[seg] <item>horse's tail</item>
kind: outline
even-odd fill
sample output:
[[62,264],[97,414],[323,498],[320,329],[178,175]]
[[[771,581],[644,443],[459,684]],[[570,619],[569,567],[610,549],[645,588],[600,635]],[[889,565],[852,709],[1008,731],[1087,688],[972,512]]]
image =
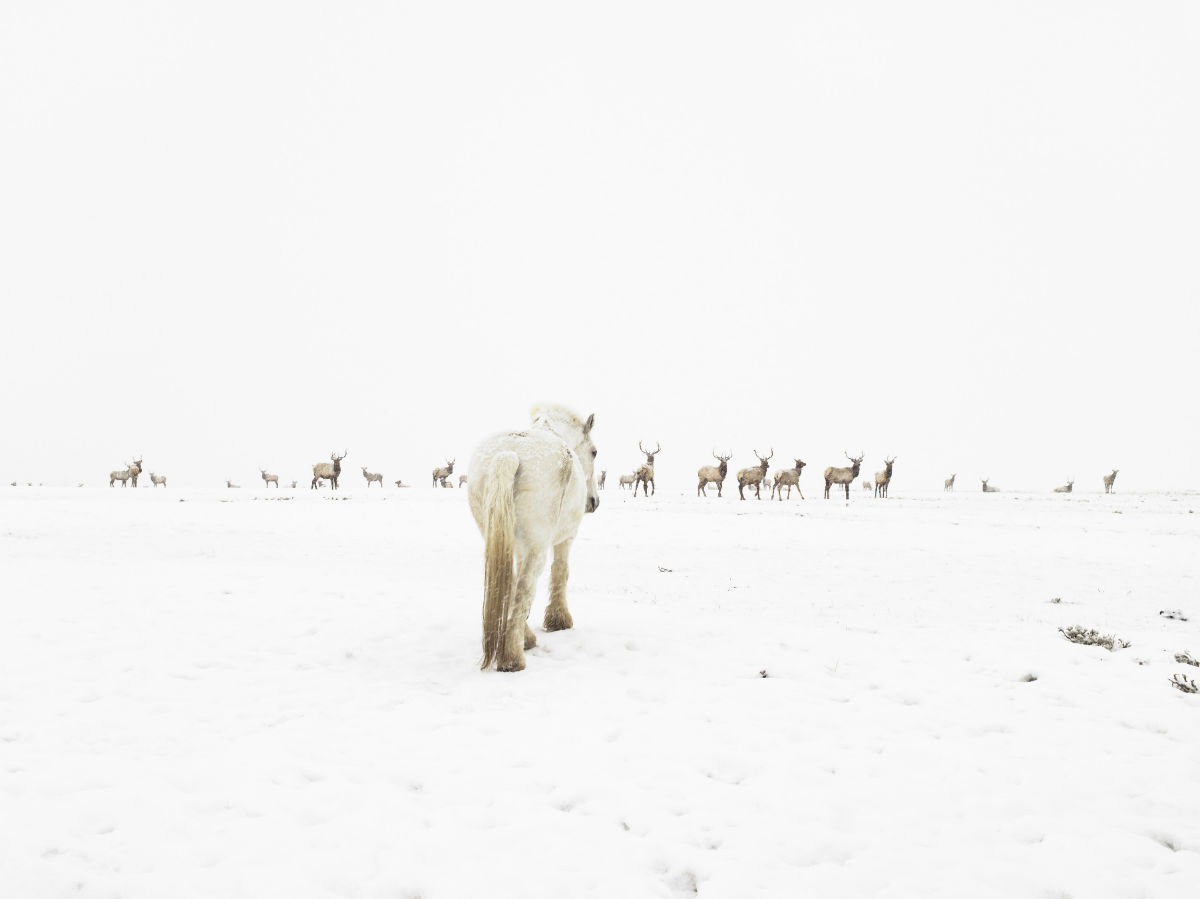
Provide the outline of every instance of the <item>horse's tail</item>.
[[485,475],[483,499],[485,555],[484,582],[484,600],[482,613],[483,635],[482,641],[483,653],[481,668],[486,670],[497,658],[507,627],[514,582],[515,515],[514,482],[520,459],[514,452],[503,452],[495,457]]

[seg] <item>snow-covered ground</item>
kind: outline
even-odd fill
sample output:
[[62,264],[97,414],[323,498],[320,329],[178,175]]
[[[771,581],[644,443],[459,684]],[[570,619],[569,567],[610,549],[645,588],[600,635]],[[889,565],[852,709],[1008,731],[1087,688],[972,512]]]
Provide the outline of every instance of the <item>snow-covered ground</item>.
[[[1200,656],[1200,495],[906,494],[898,481],[889,500],[822,501],[817,480],[802,478],[808,500],[776,503],[693,497],[691,484],[637,501],[611,484],[575,544],[568,595],[576,629],[544,635],[519,675],[478,671],[482,546],[460,490],[292,491],[2,488],[0,507],[0,897],[289,897],[729,897],[1194,897],[1200,894],[1200,697],[1171,688],[1178,651]],[[1057,628],[1079,624],[1132,641],[1118,652],[1068,643]],[[1162,609],[1182,609],[1189,621],[1160,617]]]

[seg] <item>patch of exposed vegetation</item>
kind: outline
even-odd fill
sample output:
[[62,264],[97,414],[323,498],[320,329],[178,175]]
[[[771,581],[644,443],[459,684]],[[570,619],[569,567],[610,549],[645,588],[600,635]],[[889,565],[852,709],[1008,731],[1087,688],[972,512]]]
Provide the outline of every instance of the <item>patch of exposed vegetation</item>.
[[1170,682],[1172,686],[1186,693],[1190,693],[1194,694],[1200,692],[1200,687],[1198,687],[1194,679],[1190,679],[1181,674],[1176,674]]
[[1181,663],[1197,667],[1200,667],[1200,662],[1190,655],[1189,651],[1185,650],[1184,652],[1175,654],[1174,657],[1175,661]]
[[1078,626],[1071,626],[1067,628],[1057,628],[1071,642],[1083,645],[1095,645],[1104,647],[1111,652],[1117,649],[1127,648],[1132,644],[1115,636],[1116,635],[1100,634],[1096,629],[1088,629]]

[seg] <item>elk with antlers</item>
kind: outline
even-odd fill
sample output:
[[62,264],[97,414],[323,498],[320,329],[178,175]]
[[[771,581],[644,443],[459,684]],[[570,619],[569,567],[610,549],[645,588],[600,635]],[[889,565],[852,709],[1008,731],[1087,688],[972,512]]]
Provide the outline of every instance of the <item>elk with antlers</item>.
[[127,486],[127,481],[132,481],[133,487],[137,486],[136,479],[141,470],[141,460],[136,460],[129,463],[127,468],[123,470],[110,472],[110,487],[114,486],[115,481],[121,481],[123,488]]
[[377,482],[382,489],[383,474],[379,473],[370,473],[365,466],[361,468],[368,488],[372,482]]
[[715,483],[718,491],[718,497],[722,496],[723,483],[727,476],[728,470],[728,462],[732,457],[732,453],[722,456],[717,454],[714,449],[711,454],[719,462],[718,466],[704,466],[698,469],[698,482],[697,495],[707,495],[706,486],[710,483]]
[[789,500],[792,487],[795,486],[801,499],[805,499],[799,487],[799,478],[806,463],[798,459],[794,459],[795,467],[791,469],[776,471],[772,488],[772,496],[776,496],[780,502],[783,498],[783,487],[787,486]]
[[944,492],[953,492],[956,473],[949,478],[944,481]]
[[1069,479],[1066,485],[1054,488],[1053,492],[1058,493],[1063,493],[1068,494],[1072,493],[1074,480]]
[[268,474],[266,470],[260,467],[260,473],[265,487],[269,487],[273,482],[277,489],[279,489],[279,479],[277,474]]
[[986,493],[990,493],[999,492],[999,488],[993,487],[988,484],[989,479],[981,479],[982,487],[982,492]]
[[651,495],[657,491],[654,479],[654,467],[655,457],[661,450],[660,444],[656,441],[656,449],[652,451],[645,450],[639,440],[639,450],[645,454],[646,461],[635,473],[635,481],[633,485],[633,492],[635,497],[640,483],[644,496]]
[[1114,469],[1110,474],[1103,477],[1104,488],[1106,494],[1113,492],[1113,485],[1119,470]]
[[885,458],[885,467],[884,471],[875,473],[874,478],[874,495],[878,498],[886,498],[888,489],[892,475],[895,458],[889,459]]
[[452,459],[448,459],[444,467],[435,468],[432,472],[432,486],[436,487],[440,485],[446,487],[446,482],[453,472],[454,466],[456,460]]
[[774,456],[772,447],[768,456],[764,458],[754,449],[754,453],[761,463],[757,466],[743,469],[737,473],[738,488],[740,499],[745,500],[744,489],[749,486],[753,486],[756,491],[756,498],[761,499],[761,484],[766,475],[769,465],[769,460]]
[[850,486],[858,476],[865,453],[860,453],[860,457],[850,457],[848,452],[843,451],[852,464],[850,467],[827,467],[824,472],[824,498],[830,498],[830,487],[835,484],[840,485],[844,488],[846,501],[849,500]]
[[313,463],[313,476],[310,489],[317,489],[319,481],[328,480],[332,489],[337,490],[341,469],[341,461],[349,454],[345,449],[342,455],[338,456],[335,451],[331,453],[330,462]]
[[167,478],[164,476],[160,476],[150,471],[150,476],[153,487],[157,488],[159,486],[165,487],[167,483]]

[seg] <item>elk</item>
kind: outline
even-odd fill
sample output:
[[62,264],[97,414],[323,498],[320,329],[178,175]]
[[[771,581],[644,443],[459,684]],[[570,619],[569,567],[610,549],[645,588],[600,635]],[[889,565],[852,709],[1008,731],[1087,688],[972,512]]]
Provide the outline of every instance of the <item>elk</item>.
[[235,484],[231,481],[227,479],[226,484],[228,489],[240,489],[240,485]]
[[468,485],[468,474],[461,474],[459,478],[458,485],[460,489]]
[[453,472],[455,461],[454,459],[448,459],[445,467],[435,468],[432,472],[432,486],[446,486],[446,481]]
[[863,480],[861,485],[864,491],[872,491],[873,487],[871,482],[867,480]]
[[642,487],[644,497],[656,493],[656,487],[654,479],[654,467],[655,457],[661,450],[660,444],[656,441],[656,449],[652,451],[647,451],[639,440],[639,450],[645,454],[646,460],[644,464],[638,468],[635,474],[636,478],[633,485],[633,490],[635,497],[639,483]]
[[956,473],[952,474],[950,478],[944,481],[944,492],[953,492]]
[[402,479],[401,479],[394,482],[396,487],[399,488],[403,488],[408,486],[403,483]]
[[1073,489],[1074,480],[1069,479],[1066,485],[1054,488],[1053,492],[1060,493],[1070,494]]
[[164,476],[160,476],[150,471],[150,476],[153,487],[157,488],[159,485],[165,487],[167,483],[167,478]]
[[380,473],[370,473],[365,466],[361,468],[368,488],[372,482],[378,483],[381,488],[383,487],[383,475]]
[[313,476],[310,489],[317,489],[319,480],[328,480],[332,489],[337,490],[341,469],[341,461],[349,454],[345,449],[342,455],[338,456],[335,451],[330,455],[331,462],[313,463]]
[[799,478],[806,463],[798,459],[794,459],[795,467],[791,469],[776,471],[771,495],[776,495],[781,502],[783,498],[783,487],[787,486],[789,500],[792,487],[796,487],[801,499],[804,499],[803,494],[799,487]]
[[134,488],[137,486],[136,481],[137,476],[140,472],[141,460],[136,460],[129,463],[127,468],[123,470],[110,472],[110,487],[114,486],[115,481],[121,481],[123,488],[127,486],[127,482],[132,480]]
[[1105,493],[1111,493],[1115,479],[1119,471],[1115,469],[1110,474],[1103,477]]
[[745,500],[744,487],[753,486],[756,491],[756,498],[761,499],[761,484],[766,475],[770,459],[774,456],[772,447],[768,456],[764,458],[754,449],[754,453],[761,463],[757,466],[743,469],[737,473],[738,488],[740,499]]
[[892,477],[893,470],[894,458],[889,459],[885,458],[885,470],[881,472],[876,472],[874,476],[874,485],[875,497],[880,498],[886,498],[889,484]]
[[290,484],[290,489],[296,489],[297,485],[298,482],[296,480],[292,480]]
[[728,468],[728,462],[732,457],[732,453],[722,456],[717,454],[714,449],[711,454],[719,462],[718,466],[702,466],[697,472],[699,481],[696,495],[707,495],[706,486],[710,483],[715,483],[718,491],[718,497],[722,496],[723,483],[727,476]]
[[601,490],[605,489],[606,477],[606,470],[602,470],[597,480],[597,488]]
[[989,479],[981,479],[982,485],[982,492],[986,493],[990,493],[999,492],[999,488],[993,487],[988,484]]
[[632,473],[619,476],[619,486],[621,489],[625,489],[631,485],[635,484],[637,480],[637,472]]
[[824,472],[824,498],[830,498],[830,487],[835,484],[843,486],[846,500],[849,500],[850,486],[859,475],[861,464],[866,453],[860,453],[860,457],[850,457],[848,453],[844,451],[845,456],[852,462],[851,467],[827,467]]
[[260,473],[265,487],[269,487],[272,482],[274,483],[277,489],[279,489],[279,479],[277,474],[268,474],[265,469],[260,468]]

